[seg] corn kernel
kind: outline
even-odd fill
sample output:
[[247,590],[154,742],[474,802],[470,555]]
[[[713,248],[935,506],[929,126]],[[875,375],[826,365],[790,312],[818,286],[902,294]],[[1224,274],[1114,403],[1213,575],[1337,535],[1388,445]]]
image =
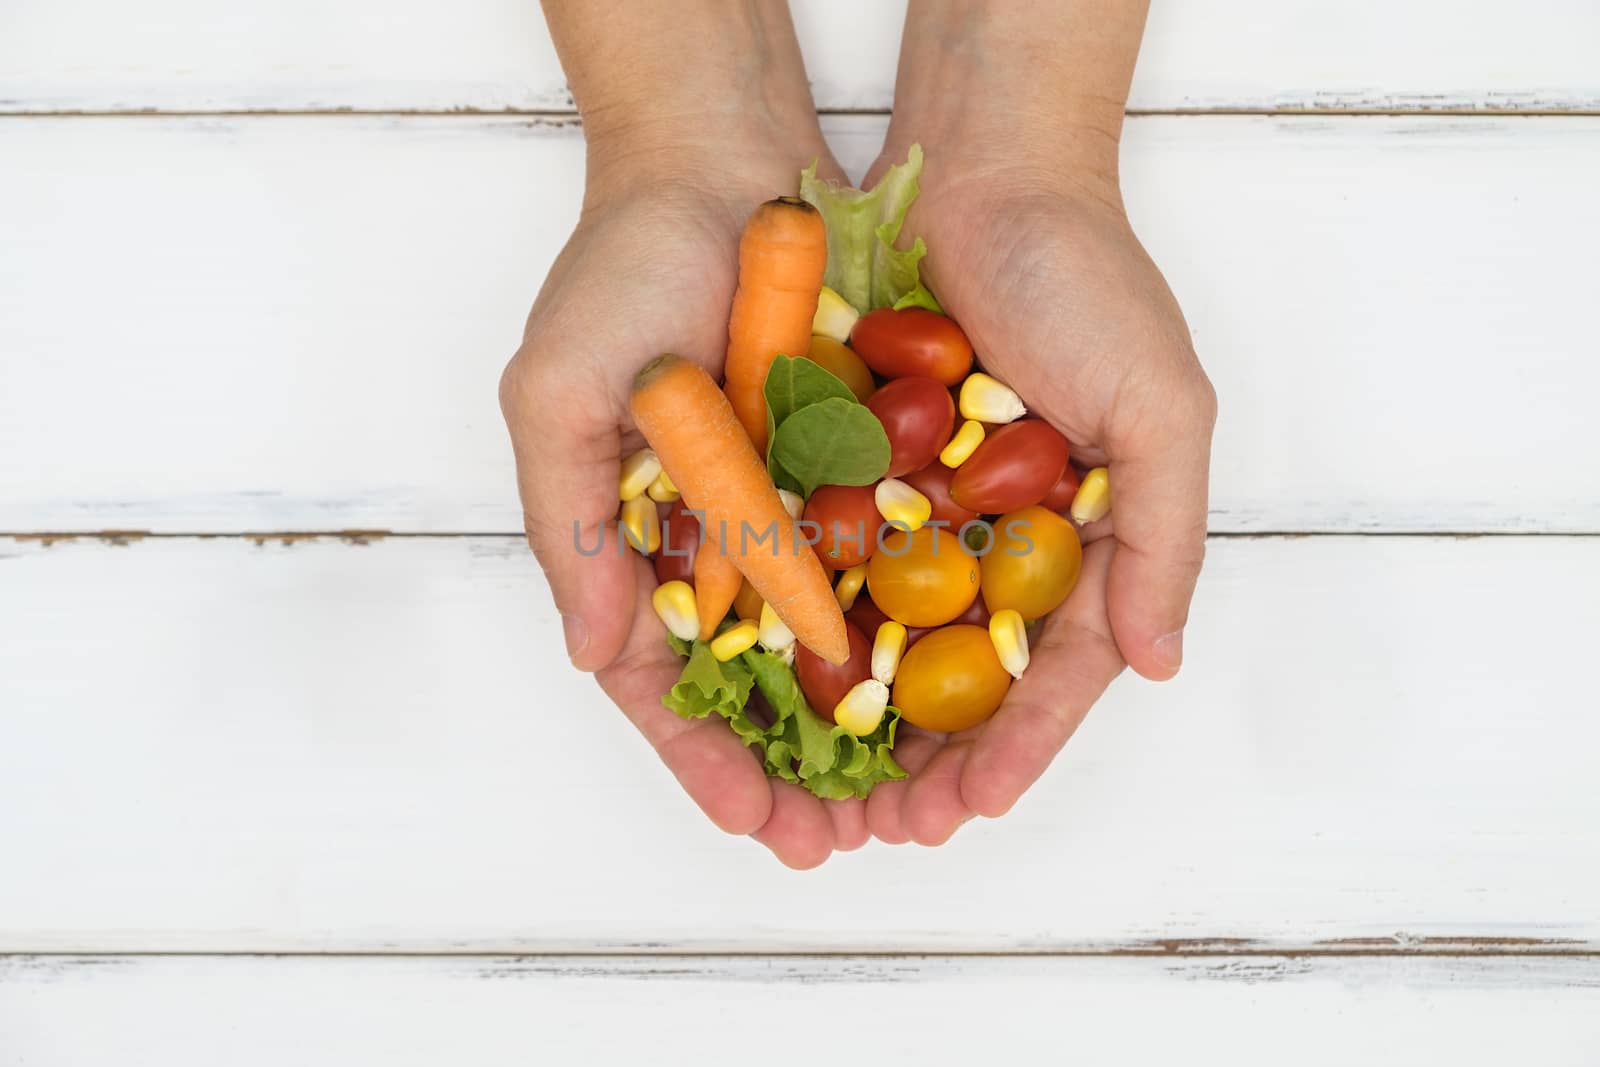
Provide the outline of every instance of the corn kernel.
[[620,521],[623,534],[630,546],[644,554],[651,555],[660,549],[662,541],[661,527],[656,503],[642,493],[622,503]]
[[629,501],[643,494],[662,473],[662,468],[657,454],[650,448],[640,450],[622,460],[619,484],[619,500]]
[[651,499],[661,503],[672,503],[678,500],[681,495],[677,487],[663,469],[646,489],[646,493]]
[[931,516],[931,503],[927,497],[907,483],[898,479],[890,478],[879,482],[874,491],[875,503],[880,514],[886,522],[900,526],[908,531],[915,531],[925,524]]
[[798,520],[803,516],[805,505],[804,499],[796,493],[783,489],[779,489],[778,493],[785,509],[791,519]]
[[967,419],[939,455],[939,461],[945,466],[953,469],[958,467],[968,459],[983,441],[986,435],[983,424],[979,421]]
[[712,639],[710,649],[713,655],[718,661],[727,662],[755,645],[759,634],[759,627],[754,621],[743,620]]
[[847,569],[841,573],[835,588],[835,595],[842,612],[851,610],[864,584],[867,572],[867,565],[863,563]]
[[866,736],[875,731],[881,722],[887,709],[889,690],[885,684],[875,679],[868,679],[854,685],[833,709],[835,722],[856,736]]
[[996,612],[991,616],[988,626],[990,637],[1002,666],[1015,678],[1021,678],[1030,661],[1030,651],[1024,622],[1018,610],[1008,608]]
[[847,341],[859,314],[856,309],[830,288],[824,286],[821,290],[813,322],[813,334],[827,337],[842,344]]
[[959,409],[963,418],[990,424],[1008,423],[1020,418],[1027,412],[1021,398],[1011,389],[988,375],[978,372],[968,376],[962,384],[959,395]]
[[1071,505],[1070,512],[1073,519],[1080,524],[1090,523],[1105,517],[1111,511],[1111,495],[1108,470],[1103,467],[1097,467],[1085,474]]
[[699,630],[698,610],[694,590],[690,584],[682,580],[674,580],[659,585],[652,594],[652,605],[656,613],[671,634],[685,641],[692,641],[698,636]]
[[794,633],[769,604],[763,602],[758,625],[758,642],[768,651],[779,651],[794,644],[796,639]]
[[908,629],[899,622],[888,620],[879,625],[874,641],[870,660],[872,677],[887,686],[893,682],[900,662],[908,643]]

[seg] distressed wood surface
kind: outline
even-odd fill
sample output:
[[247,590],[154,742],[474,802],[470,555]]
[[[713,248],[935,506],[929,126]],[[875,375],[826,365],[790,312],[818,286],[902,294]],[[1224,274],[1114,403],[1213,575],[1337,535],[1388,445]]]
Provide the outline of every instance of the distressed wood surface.
[[[494,386],[545,270],[574,221],[582,178],[581,132],[569,125],[503,119],[28,119],[0,122],[0,240],[0,531],[136,529],[176,532],[373,529],[422,532],[514,532],[522,526]],[[1186,307],[1200,352],[1223,398],[1212,488],[1215,531],[1600,531],[1600,425],[1577,399],[1600,391],[1592,317],[1591,235],[1600,231],[1600,119],[1152,118],[1129,123],[1124,176],[1132,217]],[[838,117],[827,128],[844,161],[859,173],[877,150],[883,118]]]
[[1600,1055],[1600,963],[1594,957],[1514,960],[1262,957],[1246,959],[1046,958],[611,958],[0,958],[0,1064],[108,1063],[165,1067],[173,1063],[298,1064],[505,1062],[686,1064],[729,1063],[812,1064],[846,1044],[857,1062],[902,1062],[911,1050],[933,1062],[1173,1062],[1281,1064],[1289,1048],[1297,1065],[1449,1063],[1455,1065],[1591,1065]]
[[1168,687],[1121,679],[1044,780],[1007,819],[969,824],[942,850],[872,846],[803,877],[784,870],[754,843],[715,832],[596,687],[563,662],[557,621],[532,558],[514,537],[252,542],[240,538],[0,543],[0,856],[0,951],[260,951],[1044,950],[1228,937],[1265,949],[1358,938],[1417,946],[1486,938],[1564,949],[1600,944],[1600,721],[1585,694],[1600,615],[1600,538],[1240,538],[1215,540],[1190,629],[1184,677]]
[[[157,0],[132,6],[107,0],[11,0],[0,18],[0,111],[287,110],[570,110],[572,102],[536,5],[515,0],[350,0],[334,5],[297,0],[266,4],[218,4],[195,0]],[[1600,35],[1600,10],[1588,0],[1537,0],[1521,4],[1461,4],[1443,0],[1354,0],[1334,6],[1315,0],[1187,0],[1154,6],[1130,104],[1139,110],[1298,109],[1501,109],[1538,111],[1600,108],[1600,79],[1592,50]],[[818,105],[835,110],[882,110],[890,105],[904,2],[797,0],[792,6]]]

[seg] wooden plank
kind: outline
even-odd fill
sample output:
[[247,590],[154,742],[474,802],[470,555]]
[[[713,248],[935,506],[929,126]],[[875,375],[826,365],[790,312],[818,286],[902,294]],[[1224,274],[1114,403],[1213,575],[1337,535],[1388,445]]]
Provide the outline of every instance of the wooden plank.
[[1191,626],[1185,675],[1170,687],[1120,680],[1035,791],[1005,820],[971,823],[943,850],[872,846],[803,877],[781,869],[759,846],[715,832],[591,683],[563,663],[557,619],[527,550],[510,538],[387,538],[362,546],[326,539],[257,546],[244,539],[153,538],[128,544],[0,542],[0,853],[13,876],[0,879],[0,951],[274,951],[1042,950],[1228,936],[1261,948],[1480,947],[1600,947],[1600,719],[1593,714],[1591,646],[1600,626],[1600,538],[1252,538],[1215,540]]
[[1021,958],[617,958],[23,958],[0,962],[0,1018],[6,1063],[101,1063],[183,1067],[217,1062],[248,1065],[481,1062],[706,1064],[744,1062],[809,1064],[846,1041],[859,1062],[902,1062],[908,1050],[938,1040],[937,1062],[1211,1062],[1281,1064],[1288,1049],[1297,1065],[1414,1063],[1588,1065],[1600,1054],[1600,965],[1594,958],[1501,960]]
[[[33,119],[0,123],[0,232],[10,253],[0,264],[0,529],[205,531],[384,529],[419,532],[512,532],[521,525],[493,387],[519,336],[527,305],[576,216],[582,178],[581,134],[570,125],[503,119],[292,119]],[[1599,393],[1587,235],[1599,231],[1600,119],[1312,119],[1155,117],[1131,122],[1124,165],[1131,214],[1184,304],[1223,403],[1214,470],[1214,530],[1600,531],[1600,496],[1583,490],[1600,464],[1600,426],[1574,398]],[[827,124],[840,156],[859,173],[877,151],[883,119],[845,116]]]
[[[191,0],[158,0],[134,6],[103,0],[11,0],[0,33],[0,111],[283,110],[571,110],[571,98],[536,7],[516,0],[350,0],[333,6],[302,0],[242,7]],[[1315,0],[1191,0],[1155,6],[1131,100],[1134,109],[1502,109],[1539,111],[1600,108],[1600,86],[1591,49],[1600,35],[1600,12],[1587,0],[1539,0],[1517,5],[1415,0],[1400,5],[1370,0],[1331,5]],[[792,6],[817,102],[830,110],[886,109],[891,101],[904,2],[801,1]]]

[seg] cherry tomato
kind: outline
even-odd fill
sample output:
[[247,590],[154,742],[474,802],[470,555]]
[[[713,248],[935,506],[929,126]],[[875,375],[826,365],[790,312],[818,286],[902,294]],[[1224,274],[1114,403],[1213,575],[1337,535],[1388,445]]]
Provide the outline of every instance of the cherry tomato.
[[1072,522],[1041,506],[1033,506],[1000,516],[995,523],[995,540],[991,550],[980,559],[981,585],[984,601],[991,612],[1013,607],[1029,622],[1052,611],[1068,597],[1078,578],[1082,562],[1082,547]]
[[904,377],[890,381],[876,391],[865,404],[882,424],[891,446],[891,457],[886,476],[895,477],[915,471],[934,461],[951,437],[955,418],[955,407],[946,388],[935,380],[925,377]]
[[914,646],[908,648],[899,665],[890,698],[906,720],[923,729],[952,733],[972,727],[988,719],[1000,706],[1012,680],[999,661],[986,628],[972,625],[947,625],[928,634]]
[[873,602],[887,615],[907,626],[931,627],[946,624],[968,609],[979,591],[979,568],[976,559],[964,549],[956,536],[940,528],[924,526],[913,532],[893,528],[883,535],[882,544],[868,562],[867,588]]
[[[966,611],[952,620],[952,624],[964,624],[980,626],[987,628],[990,619],[991,613],[980,595]],[[980,590],[981,588],[981,563],[980,565]]]
[[1067,511],[1081,483],[1081,476],[1078,470],[1069,462],[1065,468],[1059,481],[1040,502],[1041,506],[1058,513],[1063,513]]
[[964,524],[977,518],[979,513],[959,506],[950,498],[949,489],[954,471],[936,460],[922,468],[904,475],[903,480],[928,498],[932,507],[931,519],[948,523],[948,529],[953,533],[957,532]]
[[931,377],[947,386],[958,384],[970,371],[973,358],[972,346],[962,330],[952,319],[924,308],[881,308],[862,316],[853,327],[850,340],[855,351],[878,375],[893,379],[911,376]]
[[662,533],[663,549],[655,554],[653,562],[658,583],[663,584],[677,579],[693,583],[693,565],[701,534],[700,524],[681,499],[673,504],[663,520]]
[[734,611],[739,619],[759,622],[764,601],[746,578],[742,583],[733,603]]
[[883,521],[875,503],[873,486],[847,486],[825,485],[817,488],[806,503],[803,520],[817,524],[818,529],[807,532],[821,538],[813,547],[824,566],[834,569],[845,569],[865,561],[876,547],[878,530]]
[[[866,595],[860,595],[850,610],[845,613],[846,619],[860,628],[863,634],[875,639],[878,629],[889,618]],[[908,646],[927,633],[933,632],[930,628],[920,627],[907,627]],[[977,599],[974,604],[981,604],[981,599]]]
[[871,659],[872,641],[855,625],[847,621],[846,628],[849,644],[849,657],[843,665],[832,664],[813,653],[803,645],[796,643],[795,667],[801,689],[815,712],[832,723],[834,709],[853,686],[871,677]]
[[1038,504],[1061,478],[1068,461],[1068,441],[1044,420],[1025,419],[994,428],[972,455],[955,471],[950,490],[951,496],[958,504],[986,514],[1003,513]]
[[843,381],[858,401],[865,402],[875,390],[876,384],[870,370],[860,356],[841,343],[819,335],[813,335],[806,356]]

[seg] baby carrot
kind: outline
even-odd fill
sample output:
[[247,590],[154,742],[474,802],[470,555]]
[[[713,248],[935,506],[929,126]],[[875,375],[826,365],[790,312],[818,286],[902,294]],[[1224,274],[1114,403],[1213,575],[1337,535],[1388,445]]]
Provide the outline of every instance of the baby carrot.
[[799,357],[807,353],[827,260],[826,228],[818,210],[797,197],[781,197],[762,204],[748,220],[740,240],[738,288],[733,298],[725,370],[725,393],[758,452],[765,452],[767,438],[764,381],[777,354]]
[[674,355],[665,355],[649,363],[635,379],[630,405],[635,423],[656,452],[687,506],[702,513],[705,534],[700,555],[724,550],[756,590],[804,645],[828,661],[841,665],[850,655],[843,615],[822,565],[794,525],[764,465],[726,398],[703,369]]
[[704,536],[694,562],[694,585],[700,628],[700,640],[709,641],[733,604],[744,582],[744,578],[730,555],[723,551],[713,536]]

